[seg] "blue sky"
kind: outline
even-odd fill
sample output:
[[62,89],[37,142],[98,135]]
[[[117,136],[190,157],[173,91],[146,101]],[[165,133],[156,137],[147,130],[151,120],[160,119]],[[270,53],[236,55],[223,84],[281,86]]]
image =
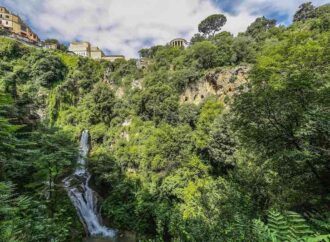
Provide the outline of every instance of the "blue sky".
[[[179,37],[190,39],[193,34],[197,32],[198,23],[210,14],[219,13],[226,14],[228,21],[223,29],[236,34],[242,31],[259,16],[264,16],[277,19],[279,24],[289,24],[297,8],[305,0],[0,0],[0,4],[19,14],[33,29],[42,38],[56,38],[64,42],[79,40],[86,40],[112,54],[123,54],[129,57],[136,57],[138,49],[158,44],[165,44],[174,38]],[[318,6],[329,2],[329,0],[313,0],[313,5]]]

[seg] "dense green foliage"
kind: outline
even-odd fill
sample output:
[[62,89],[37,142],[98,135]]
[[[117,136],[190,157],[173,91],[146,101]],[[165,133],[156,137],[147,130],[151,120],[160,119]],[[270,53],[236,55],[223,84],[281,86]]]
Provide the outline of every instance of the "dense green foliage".
[[307,19],[315,17],[316,13],[315,11],[315,7],[313,6],[311,2],[309,2],[302,4],[299,8],[299,9],[294,16],[294,21],[303,21]]
[[[14,41],[0,38],[0,239],[4,241],[81,241],[82,227],[76,222],[75,211],[61,187],[61,179],[74,168],[76,141],[84,128],[90,131],[92,148],[89,158],[89,168],[93,175],[93,185],[102,197],[101,212],[113,228],[135,231],[142,241],[329,241],[329,220],[330,100],[330,10],[328,5],[315,8],[307,4],[299,8],[292,26],[276,26],[275,20],[260,17],[244,32],[235,37],[228,32],[217,33],[225,22],[222,16],[220,21],[203,22],[203,35],[196,33],[190,46],[186,49],[168,46],[157,46],[141,50],[139,54],[149,62],[146,69],[138,69],[135,60],[118,60],[114,62],[96,61],[66,54],[60,51],[40,50],[24,47]],[[249,73],[249,81],[224,103],[216,96],[208,97],[199,104],[181,102],[180,97],[187,88],[201,80],[212,82],[209,74],[229,70],[236,65],[248,65],[252,67]]]
[[77,221],[75,211],[66,195],[65,191],[59,185],[62,176],[71,170],[76,155],[76,144],[71,141],[70,135],[56,128],[50,128],[39,122],[37,113],[38,109],[44,106],[46,91],[44,87],[45,83],[58,81],[59,75],[63,78],[66,68],[59,58],[45,53],[33,53],[12,41],[1,39],[0,51],[3,57],[1,63],[1,83],[3,88],[0,92],[0,211],[0,241],[80,241],[82,235],[81,226]]
[[45,43],[43,44],[49,45],[53,44],[53,45],[55,44],[56,45],[58,49],[65,51],[67,51],[68,47],[65,45],[61,43],[56,39],[47,39],[43,41]]

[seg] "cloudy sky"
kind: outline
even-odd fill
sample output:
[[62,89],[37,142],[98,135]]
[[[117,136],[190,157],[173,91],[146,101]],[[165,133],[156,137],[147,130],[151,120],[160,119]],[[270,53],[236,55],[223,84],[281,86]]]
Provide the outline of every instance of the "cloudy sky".
[[[0,4],[19,14],[33,29],[42,38],[56,38],[65,42],[77,40],[86,40],[113,54],[123,54],[129,57],[135,57],[139,49],[157,44],[164,44],[176,37],[182,37],[189,39],[197,30],[198,23],[203,19],[211,14],[218,13],[224,13],[227,17],[228,21],[224,29],[236,34],[245,29],[258,16],[264,16],[277,19],[279,23],[286,24],[290,23],[293,15],[300,4],[307,1],[301,0],[0,0]],[[329,0],[313,0],[313,4],[317,6],[329,2]]]

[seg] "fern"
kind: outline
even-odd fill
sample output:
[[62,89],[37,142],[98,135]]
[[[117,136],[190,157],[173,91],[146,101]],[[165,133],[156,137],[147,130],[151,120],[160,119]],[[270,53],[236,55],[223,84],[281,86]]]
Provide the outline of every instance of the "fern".
[[[268,223],[266,224],[260,220],[254,220],[253,227],[253,232],[256,237],[258,242],[281,242],[285,241],[294,242],[330,242],[330,234],[321,235],[316,231],[312,229],[304,218],[299,214],[294,212],[288,211],[283,214],[277,211],[271,210],[268,214]],[[328,228],[329,224],[328,221],[323,221],[314,219],[314,223],[316,223],[324,228]]]
[[298,240],[303,237],[312,235],[315,233],[311,230],[310,226],[308,226],[306,221],[300,214],[293,212],[289,211],[285,213],[289,225],[288,238],[293,241],[294,240]]
[[312,237],[305,237],[303,240],[303,241],[308,242],[330,242],[330,234],[326,235],[319,235]]
[[311,221],[315,226],[319,227],[319,228],[324,230],[330,232],[330,221],[328,220],[329,221],[325,221],[318,219],[316,219],[312,218]]
[[274,242],[277,241],[273,239],[275,239],[275,235],[270,231],[269,227],[265,223],[258,219],[253,221],[253,231],[256,236],[257,237],[259,242],[263,242],[274,241]]
[[281,241],[285,241],[288,236],[289,227],[285,218],[282,214],[274,210],[270,210],[268,216],[268,226],[271,232],[275,234],[276,239],[277,239]]
[[322,231],[324,233],[330,233],[330,216],[329,212],[322,215],[317,213],[317,214],[312,213],[311,215],[310,213],[310,219],[309,219],[313,227],[315,227],[318,231]]

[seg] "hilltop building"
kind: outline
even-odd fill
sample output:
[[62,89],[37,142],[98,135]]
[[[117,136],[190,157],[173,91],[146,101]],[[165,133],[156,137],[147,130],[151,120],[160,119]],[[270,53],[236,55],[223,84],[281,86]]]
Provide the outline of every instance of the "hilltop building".
[[91,57],[91,44],[88,42],[72,42],[69,47],[68,50],[76,54],[77,55],[85,57]]
[[59,48],[58,44],[54,43],[47,43],[49,44],[44,44],[43,47],[45,49],[51,49],[55,50]]
[[106,56],[102,50],[97,47],[92,47],[90,43],[88,42],[72,42],[69,47],[69,51],[81,56],[91,58],[97,60],[104,60],[111,61],[111,62],[117,59],[124,59],[126,58],[122,55],[112,55]]
[[9,11],[4,7],[0,6],[0,28],[8,30],[10,33],[27,40],[30,42],[36,43],[40,41],[39,37],[23,22],[19,16],[14,14]]
[[102,50],[97,47],[91,47],[90,56],[93,59],[101,59],[105,56]]
[[184,40],[186,39],[181,38],[177,38],[175,39],[174,39],[170,41],[170,45],[174,47],[181,47],[186,48],[184,47],[188,46],[188,41]]

